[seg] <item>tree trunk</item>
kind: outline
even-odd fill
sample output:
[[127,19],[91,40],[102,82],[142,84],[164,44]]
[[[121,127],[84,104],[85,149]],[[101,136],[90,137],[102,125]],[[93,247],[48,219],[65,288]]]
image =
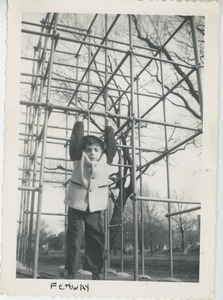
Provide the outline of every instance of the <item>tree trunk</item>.
[[151,255],[153,255],[154,251],[153,247],[153,243],[151,239],[150,247],[151,251]]
[[[121,194],[119,191],[119,194],[117,198],[116,203],[114,206],[112,216],[110,221],[110,225],[114,225],[121,224],[122,217],[121,212],[122,212],[121,207]],[[118,226],[110,229],[110,249],[113,249],[115,242],[119,232],[120,227]],[[126,188],[124,189],[123,194],[123,210],[128,199],[132,192],[132,188],[131,184]]]
[[181,235],[181,246],[183,253],[185,250],[185,245],[184,236],[184,232],[183,228],[180,229]]

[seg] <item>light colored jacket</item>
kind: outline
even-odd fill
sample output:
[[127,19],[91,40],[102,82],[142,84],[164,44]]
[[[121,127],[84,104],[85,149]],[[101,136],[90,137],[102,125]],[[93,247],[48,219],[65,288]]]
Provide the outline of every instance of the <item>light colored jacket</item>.
[[111,126],[105,126],[104,140],[106,147],[99,161],[91,161],[83,150],[84,127],[83,122],[78,121],[74,123],[71,137],[69,150],[70,152],[70,158],[74,161],[72,174],[64,202],[68,206],[85,212],[88,206],[91,213],[92,212],[107,209],[108,195],[108,174],[109,164],[111,164],[116,152],[116,146],[114,133]]
[[82,154],[81,159],[74,162],[72,175],[70,180],[64,203],[68,206],[85,212],[88,206],[91,213],[92,212],[107,209],[108,195],[108,169],[107,158],[105,154],[102,155],[99,161],[90,161],[90,160],[83,150]]

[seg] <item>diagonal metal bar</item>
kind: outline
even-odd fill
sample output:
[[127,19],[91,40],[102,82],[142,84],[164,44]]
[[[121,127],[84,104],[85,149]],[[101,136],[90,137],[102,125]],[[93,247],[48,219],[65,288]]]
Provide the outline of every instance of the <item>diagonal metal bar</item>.
[[[83,80],[87,74],[92,64],[95,60],[96,57],[100,50],[100,47],[99,47],[92,58],[81,79],[80,81],[84,81]],[[106,40],[112,29],[115,24],[120,16],[120,14],[118,14],[113,21],[110,27],[106,33],[104,37],[101,42],[102,45]],[[69,106],[77,93],[81,84],[79,84],[76,89],[69,102],[68,105]]]
[[185,78],[189,77],[196,69],[196,67],[195,67],[192,69],[182,78],[170,89],[163,95],[160,98],[152,107],[141,116],[141,118],[143,118],[151,111],[164,99],[176,88],[185,80]]
[[[139,73],[135,76],[134,81],[137,80],[140,76],[146,69],[151,63],[155,58],[164,48],[175,35],[184,25],[189,19],[189,17],[186,17],[184,20],[176,29],[164,43],[162,46],[161,45],[155,54],[154,53],[154,58],[150,59],[150,60],[142,69]],[[118,101],[124,96],[126,92],[123,92],[116,101],[111,108],[115,106]],[[126,91],[130,88],[130,85],[127,86]]]
[[119,70],[124,63],[128,57],[129,55],[129,50],[124,56],[123,58],[112,74],[109,79],[108,79],[106,83],[102,88],[100,92],[91,105],[89,109],[92,109],[94,105],[107,88],[109,84]]
[[[201,134],[202,134],[202,130],[200,130],[200,131],[191,136],[179,143],[173,147],[163,152],[158,156],[152,160],[141,166],[137,167],[136,171],[140,171],[144,168],[146,169],[142,171],[144,171],[147,170],[150,165],[159,161],[164,158],[167,154],[171,154],[171,152],[175,150],[181,146],[185,144],[189,141],[195,138]],[[129,173],[121,178],[118,179],[112,183],[111,184],[110,186],[114,185],[119,181],[132,175],[132,173],[130,170]],[[129,165],[129,168],[133,167],[131,166],[133,165]],[[139,174],[137,177],[138,180],[139,176]]]
[[[95,15],[87,31],[87,34],[90,33],[92,27],[98,15],[99,14],[95,14]],[[80,52],[83,45],[82,42],[76,54],[76,57],[78,57]],[[85,38],[84,36],[83,40],[84,42],[87,37],[87,35],[85,35]]]
[[137,170],[138,171],[144,168],[145,168],[144,171],[147,170],[150,165],[160,160],[166,156],[168,154],[172,154],[170,153],[176,150],[176,149],[185,144],[191,140],[195,138],[201,134],[202,132],[202,130],[200,130],[200,131],[189,137],[176,145],[169,149],[164,152],[159,156],[148,162],[142,166],[138,167]]
[[[169,218],[176,215],[187,213],[201,209],[201,206],[199,206],[189,209],[184,210],[171,213],[166,214],[165,217]],[[184,203],[183,200],[182,203]]]

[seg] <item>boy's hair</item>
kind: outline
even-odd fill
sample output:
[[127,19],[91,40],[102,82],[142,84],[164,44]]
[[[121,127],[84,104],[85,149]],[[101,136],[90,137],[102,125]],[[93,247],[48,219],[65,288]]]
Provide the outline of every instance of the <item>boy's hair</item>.
[[87,135],[89,136],[84,136],[83,139],[83,149],[85,149],[87,145],[89,146],[91,145],[100,146],[102,150],[103,151],[105,147],[103,140],[101,140],[101,139],[97,137],[92,135]]

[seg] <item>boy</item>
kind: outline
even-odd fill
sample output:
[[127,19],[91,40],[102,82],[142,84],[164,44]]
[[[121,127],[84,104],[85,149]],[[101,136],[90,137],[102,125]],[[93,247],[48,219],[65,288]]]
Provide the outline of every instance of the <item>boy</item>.
[[80,267],[79,262],[80,250],[82,242],[83,228],[83,221],[85,225],[85,262],[84,269],[89,270],[92,274],[92,280],[99,280],[104,261],[104,233],[101,215],[101,211],[106,209],[108,200],[108,164],[111,164],[116,152],[116,147],[114,133],[111,126],[105,126],[104,141],[96,136],[92,135],[84,136],[84,129],[83,122],[77,121],[74,125],[72,132],[69,150],[70,154],[70,158],[74,161],[74,165],[72,175],[69,184],[64,203],[68,206],[68,225],[66,241],[67,250],[66,263],[65,267],[68,272],[68,278],[72,280]]

